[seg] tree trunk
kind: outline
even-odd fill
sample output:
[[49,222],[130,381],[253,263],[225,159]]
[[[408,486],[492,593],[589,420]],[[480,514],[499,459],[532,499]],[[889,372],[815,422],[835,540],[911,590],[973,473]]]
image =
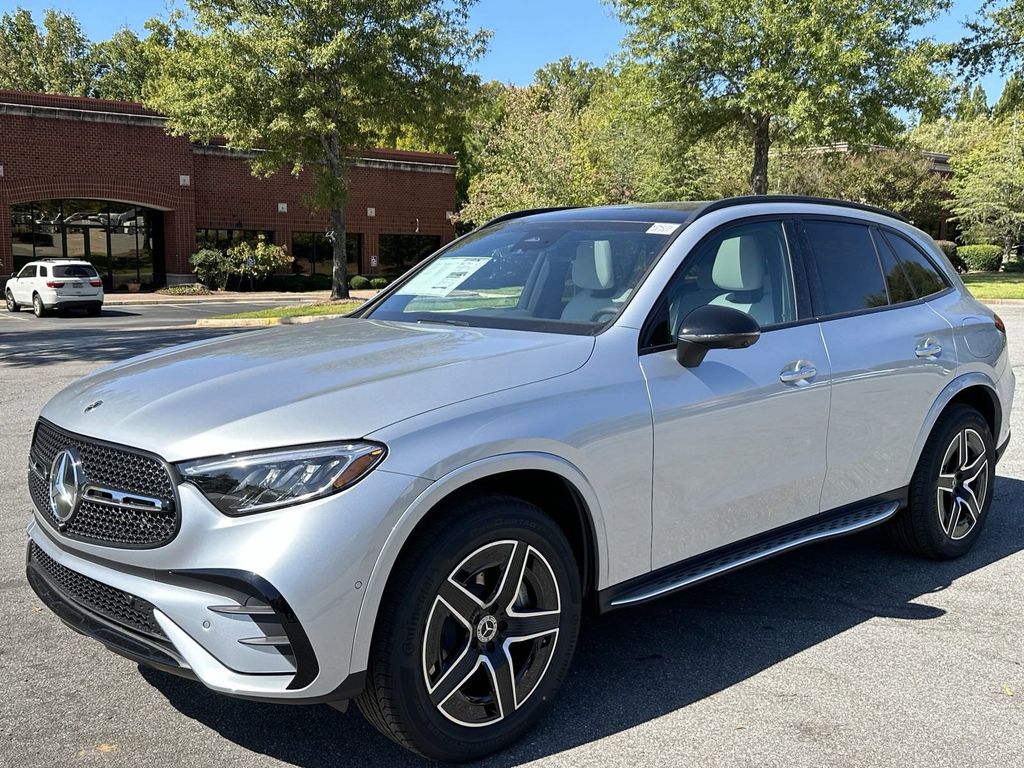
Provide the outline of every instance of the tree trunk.
[[330,209],[330,217],[334,235],[333,244],[333,260],[331,300],[348,299],[349,293],[347,271],[347,249],[345,211],[343,206],[338,206]]
[[770,116],[759,114],[754,115],[753,140],[754,159],[750,177],[751,191],[752,195],[766,195],[768,191],[768,159],[771,142],[770,131]]

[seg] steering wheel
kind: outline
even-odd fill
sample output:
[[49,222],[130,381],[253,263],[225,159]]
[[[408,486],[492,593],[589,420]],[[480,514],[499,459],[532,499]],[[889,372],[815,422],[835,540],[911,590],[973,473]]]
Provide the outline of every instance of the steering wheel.
[[618,313],[619,309],[610,307],[608,308],[604,308],[599,310],[593,314],[590,321],[594,323],[604,322],[603,318],[607,317],[609,319],[614,318]]

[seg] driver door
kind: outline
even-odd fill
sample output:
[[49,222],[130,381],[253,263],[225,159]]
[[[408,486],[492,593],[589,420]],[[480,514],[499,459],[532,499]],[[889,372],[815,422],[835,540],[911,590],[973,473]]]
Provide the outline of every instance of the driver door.
[[38,268],[34,265],[29,265],[22,268],[17,277],[10,280],[8,286],[11,290],[16,302],[23,305],[31,302],[32,286]]
[[[818,325],[809,318],[806,282],[789,249],[789,226],[780,221],[759,219],[726,226],[710,234],[685,259],[655,309],[642,342],[640,362],[651,402],[654,430],[652,567],[659,568],[817,514],[824,478],[830,395],[829,363]],[[749,349],[711,350],[699,366],[685,369],[676,359],[675,330],[689,311],[708,304],[728,306],[751,314],[761,326],[761,338]]]

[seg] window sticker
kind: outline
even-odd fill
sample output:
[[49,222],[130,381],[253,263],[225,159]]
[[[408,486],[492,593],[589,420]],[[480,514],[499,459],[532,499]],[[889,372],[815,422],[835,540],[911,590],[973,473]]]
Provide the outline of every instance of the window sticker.
[[395,293],[399,295],[410,295],[440,298],[447,297],[471,276],[491,261],[489,255],[479,257],[443,257],[432,263]]
[[671,235],[679,228],[680,224],[666,223],[654,223],[646,232],[646,234],[663,235]]

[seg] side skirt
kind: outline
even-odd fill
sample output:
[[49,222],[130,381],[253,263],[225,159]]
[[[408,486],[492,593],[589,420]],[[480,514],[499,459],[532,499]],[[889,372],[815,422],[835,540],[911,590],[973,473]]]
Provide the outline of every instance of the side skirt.
[[904,487],[855,504],[828,511],[707,552],[604,589],[598,593],[598,608],[601,613],[620,608],[639,604],[689,587],[719,575],[730,572],[799,547],[863,530],[887,521],[906,505],[908,489]]

